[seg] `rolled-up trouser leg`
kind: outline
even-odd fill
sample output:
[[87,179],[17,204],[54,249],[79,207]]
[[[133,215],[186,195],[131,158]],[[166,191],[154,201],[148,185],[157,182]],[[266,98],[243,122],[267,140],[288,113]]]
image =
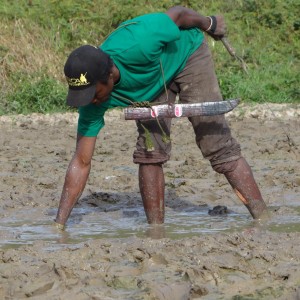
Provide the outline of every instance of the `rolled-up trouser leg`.
[[[133,162],[139,164],[139,185],[146,216],[149,224],[162,224],[164,221],[165,206],[164,201],[165,183],[162,164],[166,162],[170,157],[171,147],[170,133],[171,121],[170,117],[165,119],[138,121],[136,121],[139,135],[137,140],[136,149],[133,155]],[[168,100],[174,102],[176,97],[176,93],[168,89]],[[153,102],[166,102],[166,94],[164,93]]]
[[[217,115],[215,116],[196,116],[189,119],[194,129],[196,142],[204,157],[209,160],[213,168],[219,173],[223,173],[238,196],[247,207],[253,218],[257,218],[266,210],[266,206],[263,200],[250,168],[245,159],[241,157],[241,151],[239,143],[232,137],[230,129],[224,115]],[[190,57],[185,68],[174,80],[179,89],[180,101],[187,103],[213,101],[222,101],[222,97],[215,72],[212,58],[208,46],[205,41],[194,54]]]
[[[189,59],[183,71],[174,79],[179,91],[179,98],[182,103],[208,102],[215,101],[222,101],[222,97],[216,75],[214,70],[214,66],[210,50],[206,42],[204,42]],[[224,115],[217,115],[213,116],[197,116],[189,118],[194,130],[196,142],[204,157],[209,160],[212,166],[224,162],[236,160],[241,156],[240,150],[240,146],[232,136],[231,131]]]
[[[139,164],[155,164],[159,163],[162,164],[169,160],[171,150],[171,146],[170,131],[172,118],[158,119],[160,120],[154,119],[156,118],[148,120],[140,120],[136,121],[137,128],[138,132],[138,136],[136,145],[136,149],[133,154],[133,162]],[[151,104],[166,102],[167,97],[164,91],[158,98],[154,100]],[[176,93],[170,89],[168,89],[168,101],[174,103],[176,98]],[[150,148],[147,144],[147,140],[152,144]]]

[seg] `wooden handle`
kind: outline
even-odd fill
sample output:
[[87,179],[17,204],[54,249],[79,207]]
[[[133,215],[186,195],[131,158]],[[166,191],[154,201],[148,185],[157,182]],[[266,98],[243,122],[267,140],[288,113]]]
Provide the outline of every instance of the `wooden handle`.
[[236,53],[234,49],[229,42],[226,37],[223,37],[221,40],[226,49],[229,53],[231,56],[235,57],[236,55]]

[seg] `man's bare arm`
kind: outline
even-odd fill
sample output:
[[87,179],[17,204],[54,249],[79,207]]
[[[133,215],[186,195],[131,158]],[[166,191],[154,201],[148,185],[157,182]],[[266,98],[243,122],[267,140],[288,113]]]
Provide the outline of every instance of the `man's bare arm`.
[[91,166],[91,161],[95,147],[96,137],[84,137],[79,135],[77,138],[76,150],[71,161],[67,170],[65,180],[58,210],[55,222],[61,227],[63,227],[67,221],[70,214],[74,206],[81,195],[84,189],[90,172]]

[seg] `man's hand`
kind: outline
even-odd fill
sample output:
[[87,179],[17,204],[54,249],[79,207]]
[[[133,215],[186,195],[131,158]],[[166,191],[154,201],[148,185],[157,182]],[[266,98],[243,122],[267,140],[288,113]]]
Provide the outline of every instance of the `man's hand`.
[[177,26],[184,29],[189,28],[196,27],[203,31],[207,32],[210,36],[216,40],[219,40],[225,36],[226,31],[226,27],[224,17],[220,15],[207,17],[202,15],[191,9],[180,6],[175,6],[166,11],[166,13],[174,22]]
[[216,15],[218,16],[214,16],[206,17],[210,19],[210,26],[205,30],[210,36],[216,40],[220,40],[221,39],[225,36],[226,32],[226,26],[224,18],[222,15]]

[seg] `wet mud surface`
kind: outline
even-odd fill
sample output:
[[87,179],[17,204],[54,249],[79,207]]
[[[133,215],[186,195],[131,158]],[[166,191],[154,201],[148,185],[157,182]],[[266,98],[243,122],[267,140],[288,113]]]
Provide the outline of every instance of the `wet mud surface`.
[[195,144],[192,129],[186,119],[174,119],[172,131],[172,158],[164,167],[166,182],[166,220],[163,226],[148,226],[139,193],[137,177],[137,166],[131,162],[136,139],[136,129],[133,121],[125,121],[121,111],[114,110],[107,115],[105,127],[98,139],[91,172],[85,191],[72,213],[65,232],[59,232],[53,225],[66,170],[75,146],[77,114],[71,114],[44,116],[40,115],[1,117],[0,168],[0,241],[0,299],[127,299],[300,299],[300,107],[296,105],[272,105],[248,106],[242,105],[227,115],[233,134],[241,144],[244,155],[252,168],[268,207],[269,216],[266,220],[254,221],[234,194],[223,176],[213,172],[208,162],[203,159]]

